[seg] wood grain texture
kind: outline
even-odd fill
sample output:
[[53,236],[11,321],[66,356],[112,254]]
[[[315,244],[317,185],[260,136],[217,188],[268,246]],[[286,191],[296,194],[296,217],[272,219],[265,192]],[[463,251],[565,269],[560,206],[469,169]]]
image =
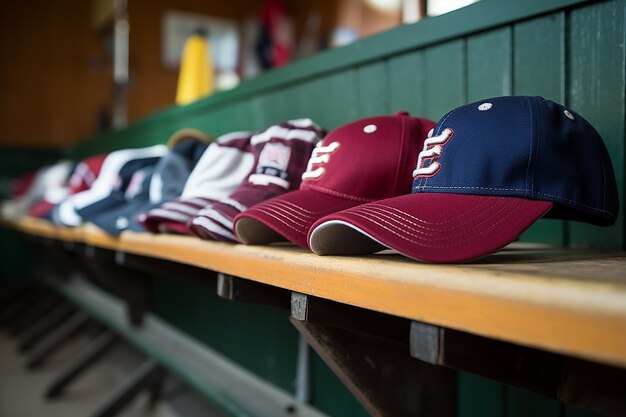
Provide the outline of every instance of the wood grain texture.
[[90,245],[184,263],[360,307],[530,346],[616,365],[626,366],[626,253],[555,249],[529,244],[514,244],[478,262],[464,265],[437,265],[417,263],[389,251],[366,257],[319,257],[303,249],[289,246],[257,247],[199,240],[193,237],[124,232],[120,238],[112,238],[90,224],[68,231],[28,218],[14,224],[15,228],[25,233],[64,240],[81,240]]
[[[81,230],[83,242],[99,247],[184,263],[249,279],[263,283],[385,313],[466,331],[485,336],[616,365],[626,366],[626,254],[622,252],[601,252],[551,249],[534,245],[515,244],[479,262],[465,265],[438,265],[420,264],[390,252],[364,257],[319,257],[299,248],[286,246],[256,247],[198,240],[193,237],[124,232],[120,239],[112,238],[88,225]],[[24,232],[51,237],[57,232],[39,223],[24,221],[15,226]]]

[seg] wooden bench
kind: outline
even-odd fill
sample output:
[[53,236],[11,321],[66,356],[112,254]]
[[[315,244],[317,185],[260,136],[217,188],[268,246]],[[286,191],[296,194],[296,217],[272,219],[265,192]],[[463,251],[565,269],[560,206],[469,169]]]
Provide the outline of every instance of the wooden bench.
[[[422,265],[388,252],[364,258],[319,257],[293,247],[248,247],[201,241],[188,237],[127,234],[115,240],[91,228],[62,229],[26,218],[10,226],[44,243],[59,257],[67,257],[69,267],[87,267],[87,274],[108,269],[134,290],[118,294],[128,304],[133,322],[140,323],[146,306],[142,286],[156,270],[178,277],[192,277],[211,286],[223,298],[288,308],[291,321],[373,415],[456,415],[456,406],[466,414],[498,416],[501,409],[514,416],[527,398],[510,388],[485,389],[480,379],[464,384],[464,372],[456,379],[450,368],[476,374],[606,414],[624,416],[626,408],[622,388],[626,382],[623,369],[626,364],[625,300],[625,226],[623,209],[615,226],[604,229],[576,222],[539,221],[516,244],[481,261],[465,265]],[[125,147],[147,146],[163,141],[178,128],[193,127],[216,135],[240,129],[258,129],[294,117],[309,116],[328,129],[360,117],[403,110],[436,120],[455,106],[492,96],[516,94],[539,95],[566,104],[585,116],[601,133],[613,160],[623,208],[625,191],[624,63],[625,0],[482,1],[452,13],[424,20],[294,64],[244,83],[238,88],[186,106],[166,109],[125,128],[98,135],[65,151],[66,156],[74,159]],[[569,417],[579,410],[534,402],[529,413]],[[176,283],[191,294],[198,289],[183,282]],[[407,399],[403,387],[422,393]],[[334,388],[318,387],[325,396]],[[56,290],[71,294],[65,286]]]
[[[292,322],[369,410],[391,415],[408,409],[393,403],[367,376],[360,375],[348,358],[354,355],[354,347],[328,344],[329,339],[342,339],[332,332],[338,327],[367,336],[358,349],[365,352],[372,337],[406,345],[405,354],[385,351],[383,359],[370,352],[373,360],[405,363],[411,356],[425,362],[473,372],[614,416],[626,410],[626,403],[615,393],[590,389],[590,384],[609,380],[617,384],[626,378],[626,295],[626,253],[552,248],[546,245],[515,243],[479,262],[463,265],[431,265],[414,262],[390,251],[366,257],[319,257],[300,248],[287,245],[257,247],[202,241],[192,237],[125,232],[118,238],[113,238],[91,225],[75,228],[61,228],[38,219],[24,218],[9,226],[25,234],[61,243],[68,250],[95,249],[110,252],[117,265],[124,267],[126,256],[138,256],[148,265],[157,260],[218,272],[217,291],[225,298],[291,308]],[[89,301],[79,299],[74,285],[56,283],[54,288],[70,296],[84,307],[91,305]],[[212,276],[207,275],[205,280],[212,286]],[[526,361],[521,370],[515,362]],[[556,374],[570,375],[564,381]],[[446,377],[431,376],[435,381]]]

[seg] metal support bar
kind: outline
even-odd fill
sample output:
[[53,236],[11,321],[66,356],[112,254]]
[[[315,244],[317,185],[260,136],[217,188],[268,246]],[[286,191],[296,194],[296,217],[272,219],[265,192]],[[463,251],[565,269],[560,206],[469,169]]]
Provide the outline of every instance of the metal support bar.
[[29,350],[40,341],[55,328],[77,311],[77,307],[68,303],[64,303],[54,308],[49,314],[43,317],[22,334],[18,350],[24,352]]
[[217,284],[217,294],[221,297],[231,300],[274,307],[288,310],[290,307],[290,300],[291,292],[285,289],[264,284],[220,273],[219,272]]
[[626,384],[626,371],[624,370],[548,352],[423,323],[413,322],[411,326],[410,346],[411,356],[425,362],[473,373],[584,408],[610,416],[626,416],[626,399],[623,389]]
[[[388,316],[387,323],[379,316],[377,324],[360,323],[359,318],[369,316],[370,312],[339,304],[333,314],[332,302],[323,301],[318,305],[319,299],[302,294],[293,293],[291,322],[326,363],[355,396],[372,416],[380,417],[393,416],[434,416],[449,417],[456,416],[457,381],[455,371],[417,361],[410,356],[408,347],[409,323],[393,324],[395,320],[404,320]],[[395,329],[405,327],[404,342],[399,341]],[[322,319],[323,323],[314,322],[316,316]],[[337,317],[347,313],[352,317]],[[371,334],[364,330],[372,330]]]
[[110,396],[90,417],[111,417],[116,415],[122,410],[142,391],[151,387],[161,379],[163,379],[164,371],[157,363],[152,360],[147,360],[137,369],[132,373],[128,379],[113,392]]
[[44,341],[37,348],[33,353],[26,365],[27,369],[34,369],[42,366],[49,357],[55,352],[68,340],[76,334],[88,323],[90,319],[88,315],[82,312],[78,312],[53,333]]
[[51,399],[59,397],[63,394],[66,387],[91,366],[97,362],[108,350],[118,342],[118,337],[114,332],[106,331],[101,334],[65,368],[65,370],[52,381],[45,393],[45,398]]
[[310,403],[310,385],[311,370],[310,347],[304,337],[301,334],[299,338],[296,372],[295,395],[296,399],[304,403]]

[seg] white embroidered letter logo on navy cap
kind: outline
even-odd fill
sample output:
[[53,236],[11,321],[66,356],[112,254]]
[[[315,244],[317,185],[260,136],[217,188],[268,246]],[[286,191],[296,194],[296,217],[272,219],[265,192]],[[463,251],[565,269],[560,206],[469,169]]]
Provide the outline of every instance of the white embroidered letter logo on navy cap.
[[[436,136],[431,136],[433,131],[429,132],[429,138],[425,140],[423,149],[418,156],[417,166],[413,173],[413,177],[430,177],[436,174],[441,167],[441,164],[434,160],[441,156],[445,145],[454,134],[453,129],[445,128],[442,133]],[[430,165],[426,166],[426,161],[430,161]]]
[[326,169],[322,167],[313,168],[314,165],[325,164],[329,162],[331,155],[339,149],[341,143],[337,142],[333,142],[326,146],[321,145],[320,141],[314,150],[313,149],[312,155],[308,163],[306,172],[303,173],[302,180],[313,179],[317,179],[324,175]]

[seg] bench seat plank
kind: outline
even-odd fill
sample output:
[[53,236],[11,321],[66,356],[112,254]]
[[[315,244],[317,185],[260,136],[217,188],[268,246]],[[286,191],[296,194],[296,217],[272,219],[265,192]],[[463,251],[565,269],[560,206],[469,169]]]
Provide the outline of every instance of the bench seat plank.
[[[443,265],[421,264],[389,251],[370,256],[354,257],[316,256],[303,249],[288,245],[258,246],[235,245],[200,240],[195,237],[125,232],[121,238],[112,238],[89,224],[80,230],[82,240],[87,244],[109,249],[184,263],[343,303],[506,341],[619,366],[626,366],[626,253],[555,248],[521,243],[514,244],[480,261],[462,265]],[[78,236],[78,232],[57,232],[58,239]],[[38,233],[34,222],[27,229],[22,225],[19,230]],[[37,224],[46,233],[50,233],[41,224]]]

